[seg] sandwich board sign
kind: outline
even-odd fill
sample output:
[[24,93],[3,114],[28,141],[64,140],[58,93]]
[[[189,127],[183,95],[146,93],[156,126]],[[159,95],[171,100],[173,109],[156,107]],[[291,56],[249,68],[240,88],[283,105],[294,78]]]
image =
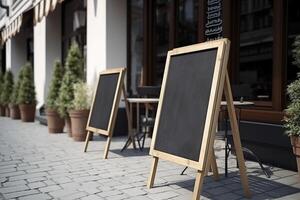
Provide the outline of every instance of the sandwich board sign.
[[168,52],[156,118],[150,150],[150,155],[153,156],[153,160],[150,175],[147,186],[151,188],[154,182],[158,161],[159,159],[163,159],[196,169],[197,173],[194,189],[193,199],[199,199],[204,178],[210,166],[216,166],[213,147],[222,96],[224,91],[227,103],[229,116],[242,182],[244,190],[246,196],[250,196],[248,181],[244,159],[242,151],[238,128],[227,71],[227,65],[229,54],[230,42],[227,38],[174,49]]
[[94,95],[93,102],[91,107],[87,124],[86,129],[88,132],[85,143],[84,152],[86,152],[91,132],[107,136],[107,140],[106,145],[104,152],[104,159],[106,159],[108,154],[109,149],[114,128],[118,109],[119,104],[121,96],[122,90],[124,94],[124,82],[125,68],[114,68],[101,72],[99,75],[97,86]]

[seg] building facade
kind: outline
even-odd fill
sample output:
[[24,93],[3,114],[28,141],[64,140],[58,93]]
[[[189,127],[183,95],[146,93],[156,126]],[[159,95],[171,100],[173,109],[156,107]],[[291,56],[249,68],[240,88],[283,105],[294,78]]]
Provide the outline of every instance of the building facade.
[[[72,40],[76,40],[79,44],[85,59],[86,82],[94,87],[97,73],[107,68],[127,66],[127,90],[130,95],[135,95],[137,85],[161,85],[167,51],[177,47],[188,45],[224,37],[231,39],[230,58],[228,68],[234,96],[236,100],[242,99],[255,102],[254,107],[241,111],[241,133],[248,145],[259,150],[257,151],[266,162],[289,168],[296,168],[293,160],[288,138],[282,135],[284,131],[282,127],[283,112],[288,102],[286,94],[286,87],[291,81],[295,80],[298,69],[292,63],[292,44],[296,35],[300,33],[300,4],[298,0],[242,0],[238,1],[230,0],[103,0],[21,0],[5,1],[1,0],[2,4],[9,7],[0,9],[0,25],[2,32],[2,44],[1,62],[2,70],[11,69],[16,76],[19,69],[26,61],[32,62],[38,102],[38,106],[42,106],[45,101],[52,72],[53,60],[58,59],[64,62],[67,50]],[[281,163],[270,159],[267,155],[274,152],[278,155],[278,160],[286,159]],[[21,15],[22,23],[18,20]]]

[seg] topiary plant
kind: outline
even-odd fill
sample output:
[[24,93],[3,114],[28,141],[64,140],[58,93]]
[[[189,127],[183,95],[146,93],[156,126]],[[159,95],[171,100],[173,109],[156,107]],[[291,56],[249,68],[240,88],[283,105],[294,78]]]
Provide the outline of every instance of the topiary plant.
[[54,66],[54,70],[50,86],[49,93],[48,93],[46,106],[48,109],[52,109],[56,111],[58,110],[57,102],[59,94],[59,91],[62,83],[63,75],[63,68],[60,62],[59,61],[55,61]]
[[66,71],[63,77],[62,84],[60,90],[60,92],[57,103],[58,109],[59,114],[63,117],[67,117],[68,113],[72,106],[72,102],[74,98],[74,90],[73,86],[78,82],[83,79],[83,59],[78,46],[77,43],[73,42],[68,52],[68,55],[66,61],[65,68],[66,66]]
[[74,110],[89,110],[91,105],[91,91],[87,85],[87,84],[82,81],[80,81],[74,85],[74,98],[72,108]]
[[[290,102],[285,111],[284,124],[285,129],[286,129],[285,133],[289,136],[300,136],[300,75],[298,72],[297,79],[298,80],[296,80],[289,85],[288,84],[287,93],[289,97],[290,101]],[[293,48],[292,52],[294,60],[293,64],[294,64],[300,68],[300,36],[297,36],[293,45],[294,48]]]
[[18,75],[18,79],[15,85],[14,86],[13,91],[10,97],[10,102],[12,105],[16,105],[18,104],[17,100],[18,98],[19,88],[20,88],[23,77],[23,69],[25,68],[21,68]]
[[10,96],[13,90],[14,85],[13,76],[12,72],[10,70],[6,72],[4,76],[4,84],[2,86],[1,100],[2,104],[3,105],[7,106],[10,102]]
[[17,103],[20,104],[27,104],[27,105],[36,103],[36,96],[34,83],[33,76],[32,67],[30,63],[28,63],[24,65],[22,71],[22,79],[20,87],[18,93]]

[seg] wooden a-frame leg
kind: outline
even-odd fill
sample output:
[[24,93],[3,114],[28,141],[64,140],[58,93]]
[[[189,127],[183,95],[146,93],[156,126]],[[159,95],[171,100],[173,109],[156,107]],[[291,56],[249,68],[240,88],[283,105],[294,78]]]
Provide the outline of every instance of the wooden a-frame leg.
[[237,122],[236,114],[234,108],[232,95],[230,85],[228,73],[226,71],[226,75],[224,89],[226,100],[227,101],[228,113],[230,121],[232,133],[237,159],[239,167],[239,170],[241,178],[241,182],[243,186],[244,193],[247,198],[251,198],[251,193],[250,193],[248,180],[245,163],[244,156],[242,150],[241,142],[240,138],[239,129]]
[[109,148],[110,148],[111,138],[109,135],[107,138],[107,140],[104,152],[103,159],[107,159]]
[[215,181],[219,180],[219,175],[216,159],[215,152],[213,149],[211,159],[211,164],[210,164],[212,172],[213,172],[213,176]]
[[208,174],[208,172],[212,172],[213,173],[213,177],[215,181],[218,181],[219,179],[219,173],[218,171],[216,159],[214,149],[211,150],[212,154],[210,157],[209,161],[210,165],[209,163],[209,168],[210,169],[206,170],[205,176],[209,175]]
[[157,157],[153,157],[153,159],[151,169],[150,174],[147,185],[148,189],[152,188],[154,183],[156,173],[157,169],[158,162],[159,158]]
[[90,138],[90,136],[91,132],[89,131],[88,130],[85,142],[84,152],[88,151],[87,150],[88,145]]
[[203,186],[204,179],[206,172],[197,171],[197,172],[194,188],[193,195],[192,199],[195,200],[199,200],[201,195],[202,186]]

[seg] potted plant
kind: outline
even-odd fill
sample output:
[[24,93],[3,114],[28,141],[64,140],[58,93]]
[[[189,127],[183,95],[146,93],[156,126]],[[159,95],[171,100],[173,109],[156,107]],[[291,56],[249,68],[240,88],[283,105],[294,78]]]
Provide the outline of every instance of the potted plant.
[[[0,98],[3,91],[3,86],[4,80],[2,71],[0,71]],[[1,97],[0,100],[0,116],[5,116],[5,108],[2,103],[1,101]]]
[[51,83],[50,85],[50,89],[47,97],[46,108],[47,121],[48,129],[49,133],[62,133],[65,123],[64,119],[59,116],[57,109],[58,111],[57,101],[59,93],[59,90],[61,86],[63,74],[63,68],[60,62],[59,61],[55,61],[54,66],[54,70]]
[[73,88],[76,83],[83,79],[83,59],[79,48],[77,44],[78,43],[73,42],[68,52],[68,54],[65,65],[65,73],[63,77],[62,84],[60,88],[59,95],[57,102],[58,107],[58,111],[61,117],[64,118],[67,126],[67,131],[69,136],[72,137],[71,123],[69,115],[69,111],[72,106],[72,104],[74,97],[74,88]]
[[5,108],[5,115],[6,117],[10,117],[9,105],[10,101],[10,96],[13,90],[14,85],[13,76],[12,72],[10,70],[6,72],[4,76],[4,83],[2,87],[1,99],[2,104]]
[[19,104],[20,113],[21,115],[21,120],[24,122],[34,122],[35,117],[36,105],[36,96],[34,83],[33,76],[32,67],[30,63],[26,63],[22,70],[23,75],[20,87],[18,93],[17,103]]
[[90,90],[86,84],[87,83],[81,82],[76,83],[74,86],[74,98],[71,109],[69,113],[71,120],[72,132],[72,136],[75,141],[84,141],[86,137],[87,133],[86,130],[86,126],[89,114],[89,111],[91,103],[91,97]]
[[10,97],[10,102],[9,106],[10,110],[10,117],[13,119],[19,119],[21,118],[20,113],[19,105],[18,105],[17,101],[19,89],[20,88],[23,77],[23,72],[22,67],[20,71],[19,71],[17,83],[14,86],[12,93]]
[[[287,107],[285,111],[284,124],[285,130],[286,128],[286,133],[290,138],[293,149],[293,151],[296,157],[298,169],[298,173],[300,176],[300,73],[297,74],[297,78],[295,81],[288,85],[287,92],[290,102]],[[292,50],[294,60],[293,64],[298,65],[296,66],[300,67],[300,36],[297,36],[293,45],[294,47],[293,52]]]

